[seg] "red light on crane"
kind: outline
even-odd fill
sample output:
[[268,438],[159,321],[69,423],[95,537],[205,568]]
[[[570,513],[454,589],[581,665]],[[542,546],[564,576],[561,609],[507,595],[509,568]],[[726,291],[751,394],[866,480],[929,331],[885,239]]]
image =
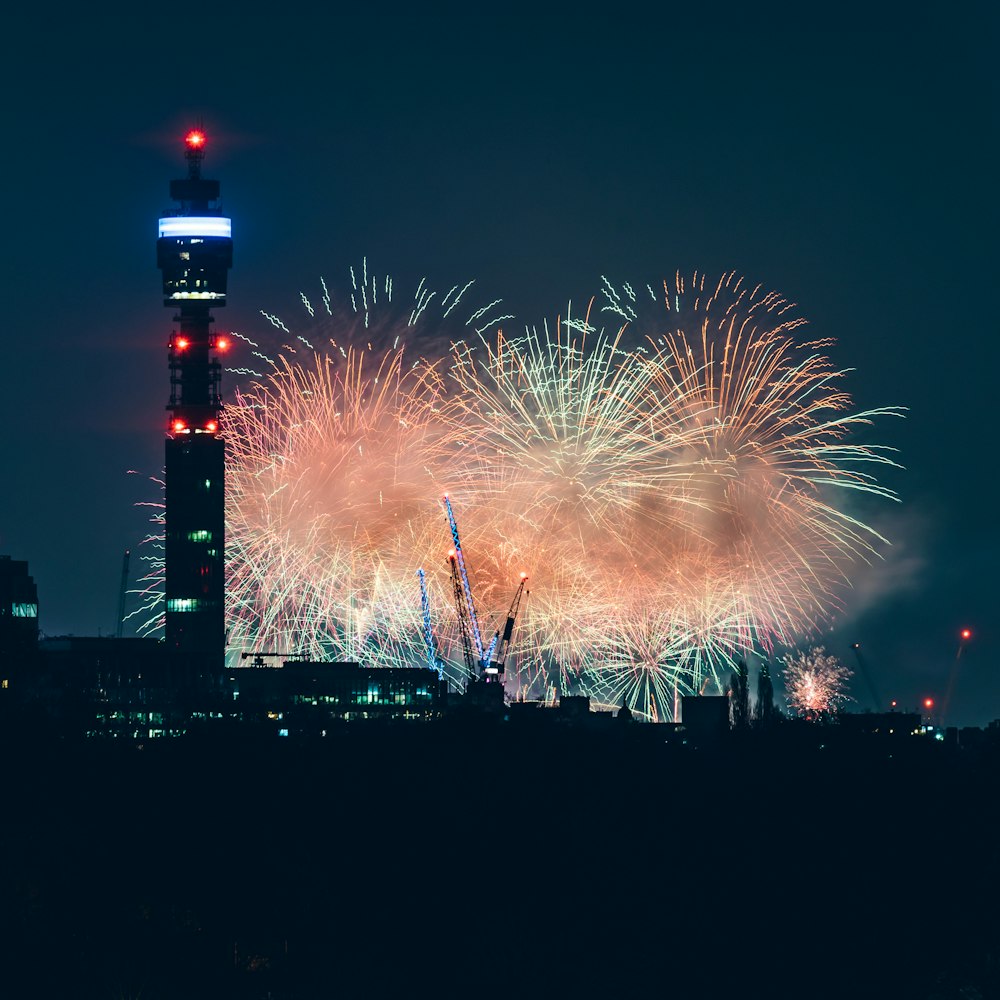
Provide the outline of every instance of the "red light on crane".
[[206,135],[201,129],[191,129],[185,136],[184,141],[189,150],[198,150],[204,147],[206,140]]
[[520,579],[525,580],[528,578],[528,574],[525,572],[521,572],[520,575]]

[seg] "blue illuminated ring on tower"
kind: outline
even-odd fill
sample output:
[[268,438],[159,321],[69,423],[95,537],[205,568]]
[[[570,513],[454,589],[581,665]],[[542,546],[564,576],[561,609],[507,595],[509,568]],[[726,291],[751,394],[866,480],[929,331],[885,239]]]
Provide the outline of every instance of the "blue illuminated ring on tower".
[[206,217],[198,216],[177,216],[159,219],[159,238],[207,237],[224,238],[231,238],[231,218],[211,216]]

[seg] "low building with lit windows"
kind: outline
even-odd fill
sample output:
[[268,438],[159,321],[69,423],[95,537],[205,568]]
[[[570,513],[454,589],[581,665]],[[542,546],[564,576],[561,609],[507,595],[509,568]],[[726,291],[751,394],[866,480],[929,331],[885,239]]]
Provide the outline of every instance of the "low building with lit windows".
[[318,734],[329,722],[367,719],[392,719],[425,720],[438,717],[442,712],[446,695],[446,684],[435,671],[425,667],[364,667],[354,662],[322,662],[289,660],[280,666],[267,666],[260,663],[227,671],[226,679],[232,704],[243,720],[261,722],[265,719],[282,723],[277,728],[285,734]]

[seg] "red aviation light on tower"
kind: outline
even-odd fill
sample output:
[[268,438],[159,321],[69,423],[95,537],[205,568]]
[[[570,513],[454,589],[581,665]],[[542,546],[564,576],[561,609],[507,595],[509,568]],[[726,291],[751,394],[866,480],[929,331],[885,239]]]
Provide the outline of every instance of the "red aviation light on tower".
[[963,628],[960,632],[960,639],[964,641],[970,639],[972,636],[972,630],[968,628]]
[[181,419],[176,419],[172,421],[170,426],[173,433],[177,434],[184,433],[188,431],[187,423]]
[[185,351],[190,345],[189,338],[181,336],[174,339],[171,345],[173,348],[179,351]]
[[206,143],[206,136],[203,130],[199,129],[190,129],[184,137],[184,142],[187,149],[193,152],[202,150]]
[[218,422],[215,420],[209,420],[205,425],[205,429],[208,433],[215,434],[218,430]]
[[214,341],[214,348],[220,352],[224,352],[228,350],[230,346],[230,342],[227,336],[217,336]]

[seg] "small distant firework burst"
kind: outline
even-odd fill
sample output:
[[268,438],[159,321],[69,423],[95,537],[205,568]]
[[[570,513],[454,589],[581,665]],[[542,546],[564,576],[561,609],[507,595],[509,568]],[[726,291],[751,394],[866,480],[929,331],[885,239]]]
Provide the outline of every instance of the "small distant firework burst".
[[783,678],[788,702],[793,711],[801,717],[818,718],[835,713],[848,698],[846,686],[853,672],[833,656],[826,654],[824,647],[814,647],[809,650],[787,655],[783,658]]
[[856,433],[895,408],[854,412],[839,371],[825,355],[831,341],[806,340],[792,304],[731,274],[711,284],[701,275],[641,288],[607,282],[586,308],[510,337],[502,329],[511,319],[500,300],[470,306],[472,282],[436,295],[421,281],[410,307],[391,321],[392,279],[374,279],[366,265],[351,274],[351,309],[339,313],[324,282],[321,307],[300,296],[309,317],[306,332],[295,336],[278,316],[263,314],[288,342],[270,353],[244,337],[261,370],[236,370],[249,383],[226,409],[229,628],[233,649],[267,648],[388,665],[425,663],[417,569],[426,568],[435,635],[453,681],[464,676],[445,561],[448,539],[440,494],[452,496],[486,634],[501,618],[524,570],[532,591],[522,608],[508,670],[509,695],[547,698],[580,689],[604,706],[628,705],[642,719],[674,719],[680,695],[722,688],[734,662],[755,650],[789,644],[830,617],[857,561],[872,559],[884,540],[852,513],[847,496],[894,497],[873,478],[876,467],[894,464],[887,449],[857,442]]

